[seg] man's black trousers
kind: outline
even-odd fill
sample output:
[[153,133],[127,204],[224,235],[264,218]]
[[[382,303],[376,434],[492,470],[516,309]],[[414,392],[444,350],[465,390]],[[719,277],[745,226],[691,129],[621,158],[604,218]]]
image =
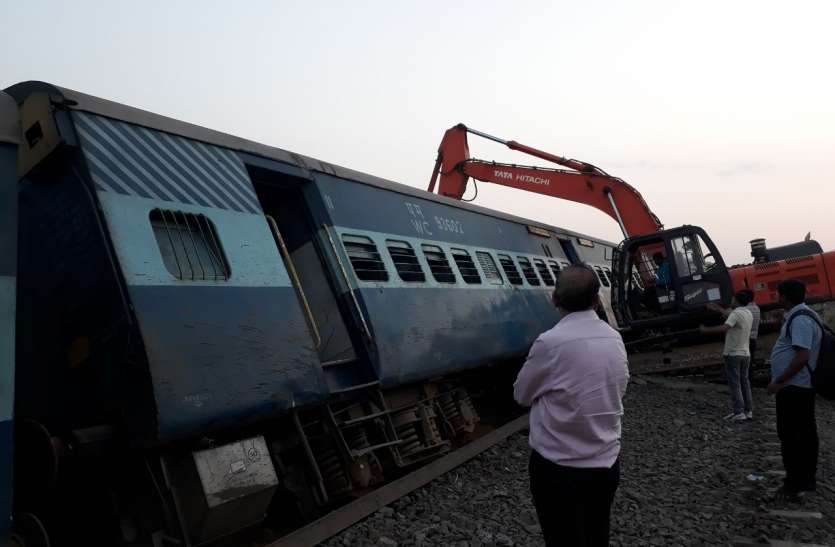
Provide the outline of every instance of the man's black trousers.
[[813,389],[794,386],[788,386],[779,390],[776,395],[777,431],[780,439],[782,456],[786,475],[784,485],[786,490],[796,492],[814,490],[819,444],[815,416],[815,394]]
[[609,546],[610,510],[620,479],[620,468],[617,460],[611,468],[576,468],[557,465],[532,450],[529,466],[531,490],[539,521],[547,546],[602,547]]

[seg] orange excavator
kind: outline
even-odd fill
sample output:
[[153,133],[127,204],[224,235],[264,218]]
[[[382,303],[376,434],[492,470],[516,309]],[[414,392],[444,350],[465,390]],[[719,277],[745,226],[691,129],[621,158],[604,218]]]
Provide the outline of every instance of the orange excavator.
[[[702,322],[716,318],[705,308],[708,303],[729,304],[733,293],[731,276],[715,244],[702,228],[689,225],[666,229],[636,189],[621,179],[610,175],[592,164],[551,154],[516,142],[504,140],[459,124],[446,131],[440,146],[428,190],[455,199],[462,199],[470,178],[590,205],[604,212],[617,221],[625,238],[614,252],[611,303],[619,327],[638,335],[649,332],[659,334],[688,331]],[[512,149],[568,169],[538,167],[499,163],[471,158],[467,138],[470,133],[504,145]]]
[[[667,230],[636,189],[624,181],[589,163],[548,153],[514,141],[504,140],[459,124],[446,131],[440,145],[428,190],[455,199],[463,199],[470,178],[589,205],[602,211],[617,221],[625,238],[614,253],[611,295],[612,307],[620,328],[639,335],[649,330],[658,333],[683,332],[711,316],[705,312],[705,305],[711,302],[728,303],[736,290],[749,289],[754,292],[756,303],[765,311],[776,310],[775,320],[779,322],[777,286],[784,279],[799,279],[807,285],[807,301],[820,312],[826,321],[835,327],[835,251],[823,252],[819,244],[807,236],[805,241],[768,249],[762,239],[751,240],[753,264],[727,267],[714,243],[703,229],[689,225]],[[552,163],[568,169],[522,166],[470,158],[468,133],[505,145],[511,149]]]

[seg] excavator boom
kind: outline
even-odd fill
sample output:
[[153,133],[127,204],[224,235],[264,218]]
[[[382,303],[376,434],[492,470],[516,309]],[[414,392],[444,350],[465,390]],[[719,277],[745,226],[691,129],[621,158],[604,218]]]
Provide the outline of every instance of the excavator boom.
[[[715,245],[703,229],[691,225],[666,230],[636,189],[621,179],[610,175],[592,164],[548,153],[517,142],[504,140],[459,124],[446,131],[442,140],[428,190],[455,199],[463,199],[469,178],[589,205],[605,213],[617,221],[624,235],[612,261],[614,276],[610,291],[610,299],[619,327],[635,332],[666,332],[691,328],[712,317],[706,305],[712,302],[730,303],[732,286],[728,270]],[[559,166],[552,168],[535,167],[485,161],[470,157],[468,134],[474,134]]]
[[[636,189],[621,179],[609,175],[600,169],[588,163],[555,155],[512,141],[508,141],[468,128],[462,123],[446,131],[438,151],[438,156],[428,191],[433,192],[437,184],[439,194],[457,199],[462,199],[470,178],[590,205],[604,212],[616,220],[626,237],[648,234],[663,230],[663,226]],[[512,149],[566,167],[570,170],[530,167],[477,160],[470,157],[467,136],[469,132],[507,146]]]

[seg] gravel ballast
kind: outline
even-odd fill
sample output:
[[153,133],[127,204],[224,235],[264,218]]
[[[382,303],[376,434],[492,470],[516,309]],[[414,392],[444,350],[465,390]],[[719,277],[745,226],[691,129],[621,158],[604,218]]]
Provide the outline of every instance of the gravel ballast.
[[[621,459],[622,480],[612,509],[612,545],[728,545],[735,538],[745,537],[763,543],[770,539],[835,546],[835,433],[835,404],[818,399],[817,417],[821,443],[818,492],[798,504],[770,501],[770,493],[780,485],[782,467],[775,429],[773,398],[756,388],[754,420],[732,424],[720,420],[730,410],[727,389],[711,384],[686,384],[657,379],[646,381],[631,382],[626,396]],[[327,541],[326,547],[355,545],[422,546],[543,545],[543,541],[529,493],[527,468],[529,453],[526,433],[515,435],[426,486],[401,499]],[[796,513],[772,514],[774,510]]]

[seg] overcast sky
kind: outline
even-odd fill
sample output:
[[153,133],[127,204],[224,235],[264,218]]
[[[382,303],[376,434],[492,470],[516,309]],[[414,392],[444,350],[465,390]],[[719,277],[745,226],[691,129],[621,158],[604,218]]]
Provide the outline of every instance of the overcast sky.
[[[800,240],[809,231],[827,249],[835,249],[835,68],[835,2],[704,1],[692,2],[371,1],[336,2],[82,1],[4,0],[0,22],[0,87],[36,78],[423,188],[426,187],[443,130],[461,121],[483,131],[593,163],[635,185],[668,228],[685,223],[701,225],[712,235],[729,264],[750,261],[748,240],[764,236],[771,246]],[[476,203],[616,241],[621,239],[616,223],[596,209],[481,183]],[[470,140],[472,154],[485,160],[533,162],[489,142]]]

